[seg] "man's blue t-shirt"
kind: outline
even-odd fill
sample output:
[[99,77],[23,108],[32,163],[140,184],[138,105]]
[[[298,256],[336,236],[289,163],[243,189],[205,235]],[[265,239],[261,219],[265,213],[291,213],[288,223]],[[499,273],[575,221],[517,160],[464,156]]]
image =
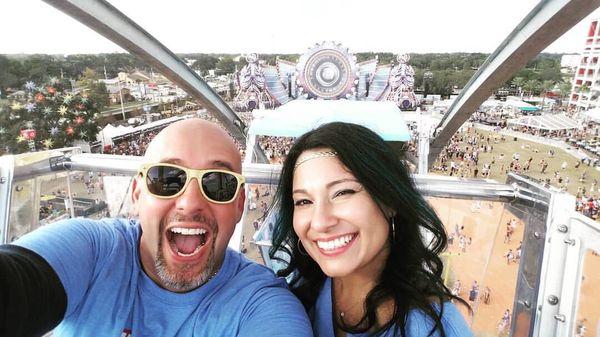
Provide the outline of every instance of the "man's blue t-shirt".
[[311,327],[303,306],[287,288],[283,279],[277,279],[270,269],[247,260],[243,255],[228,249],[221,269],[212,279],[198,289],[185,293],[175,293],[161,288],[150,279],[141,268],[138,246],[141,232],[138,222],[121,219],[104,219],[100,221],[73,219],[43,227],[18,240],[14,244],[33,250],[44,258],[58,274],[67,294],[67,308],[63,321],[54,331],[54,336],[131,336],[135,337],[148,336],[156,337],[175,336],[312,336]]
[[[331,291],[331,279],[327,277],[321,289],[315,305],[311,312],[313,328],[315,337],[334,337],[334,328],[332,318],[333,309]],[[443,312],[441,320],[444,331],[446,337],[471,337],[473,336],[464,319],[454,304],[445,301],[443,308]],[[415,337],[423,337],[430,336],[429,333],[434,325],[432,320],[423,312],[419,310],[411,310],[406,320],[406,336]],[[400,335],[394,335],[394,325],[383,333],[381,337],[395,337]],[[368,333],[353,335],[348,333],[346,337],[365,337],[370,335]],[[431,336],[434,337],[440,336],[438,331]]]

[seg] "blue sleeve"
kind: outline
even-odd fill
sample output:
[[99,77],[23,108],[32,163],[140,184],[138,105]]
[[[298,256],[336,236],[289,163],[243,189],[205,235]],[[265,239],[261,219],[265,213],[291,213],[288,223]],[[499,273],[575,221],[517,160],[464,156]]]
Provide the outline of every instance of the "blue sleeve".
[[[473,337],[473,335],[465,320],[462,315],[454,304],[450,302],[444,302],[443,306],[442,323],[446,337]],[[430,331],[434,325],[430,317],[419,310],[412,310],[407,321],[407,335],[413,337],[429,336]],[[436,331],[433,336],[437,337],[441,335]],[[439,309],[439,305],[435,305],[437,311]]]
[[251,307],[246,309],[240,329],[239,337],[263,336],[278,337],[311,337],[313,336],[310,322],[304,308],[298,299],[285,287],[267,287],[261,289],[254,294],[251,303]]
[[473,335],[463,316],[458,309],[453,303],[449,302],[444,302],[444,309],[442,319],[442,324],[444,328],[447,337],[472,337]]
[[71,219],[54,223],[40,228],[22,237],[13,244],[32,250],[44,258],[57,274],[65,290],[67,297],[67,308],[65,316],[73,312],[84,296],[93,279],[102,257],[109,254],[115,231],[111,231],[108,225],[95,221],[83,219]]

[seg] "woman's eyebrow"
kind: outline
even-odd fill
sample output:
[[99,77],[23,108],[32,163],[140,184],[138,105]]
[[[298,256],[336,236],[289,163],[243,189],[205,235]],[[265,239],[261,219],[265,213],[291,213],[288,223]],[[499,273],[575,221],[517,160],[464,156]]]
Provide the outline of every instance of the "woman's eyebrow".
[[[326,188],[330,188],[338,184],[340,184],[346,182],[358,182],[356,179],[352,178],[342,178],[344,179],[340,179],[332,181],[326,184]],[[308,192],[304,189],[294,189],[292,193],[292,194],[299,193],[306,193]]]

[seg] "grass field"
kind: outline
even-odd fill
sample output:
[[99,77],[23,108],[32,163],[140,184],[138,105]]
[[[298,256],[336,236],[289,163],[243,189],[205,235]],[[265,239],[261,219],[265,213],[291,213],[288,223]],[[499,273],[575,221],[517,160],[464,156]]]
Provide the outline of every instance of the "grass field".
[[[495,162],[492,166],[489,178],[501,182],[505,182],[507,177],[507,171],[512,160],[513,154],[517,153],[520,157],[519,161],[523,164],[531,157],[532,163],[529,171],[520,173],[536,179],[543,180],[550,178],[550,184],[555,187],[559,188],[564,186],[565,177],[568,177],[569,182],[566,187],[569,194],[577,195],[579,187],[585,187],[586,195],[595,197],[600,195],[597,190],[591,191],[590,188],[595,178],[600,185],[600,172],[596,168],[580,163],[578,168],[575,167],[579,160],[563,150],[555,147],[532,142],[517,138],[515,142],[512,137],[507,136],[505,141],[500,141],[500,135],[496,133],[478,129],[474,130],[478,135],[491,136],[492,140],[495,136],[499,141],[493,143],[493,152],[480,152],[478,167],[480,172],[484,164]],[[542,175],[540,163],[541,159],[545,159],[549,164],[545,172]],[[563,179],[563,185],[560,186],[554,174],[557,170]],[[584,182],[580,182],[580,178],[585,171],[586,178]],[[432,174],[448,174],[445,172],[435,171],[431,171]],[[550,149],[554,150],[554,156],[550,157],[548,153]],[[567,162],[567,168],[563,170],[561,166],[563,162]],[[468,144],[464,143],[460,145],[463,150]],[[472,166],[470,177],[472,177],[473,168]],[[481,173],[477,176],[481,179]],[[467,135],[466,131],[462,134]]]

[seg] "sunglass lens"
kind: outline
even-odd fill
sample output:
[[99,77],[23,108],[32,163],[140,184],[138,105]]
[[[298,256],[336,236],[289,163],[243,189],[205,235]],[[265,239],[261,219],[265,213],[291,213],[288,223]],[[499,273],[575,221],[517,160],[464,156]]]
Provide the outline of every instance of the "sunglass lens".
[[185,171],[174,167],[157,165],[150,168],[147,173],[146,182],[150,193],[160,196],[172,196],[178,193],[185,185],[187,177]]
[[231,174],[223,172],[207,172],[202,179],[202,187],[207,197],[215,201],[222,202],[231,201],[235,196],[238,184],[237,178]]

